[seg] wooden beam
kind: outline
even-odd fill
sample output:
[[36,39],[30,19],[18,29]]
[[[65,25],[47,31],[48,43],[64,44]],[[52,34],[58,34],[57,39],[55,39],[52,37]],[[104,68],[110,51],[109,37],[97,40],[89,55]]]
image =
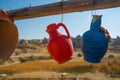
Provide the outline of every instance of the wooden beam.
[[53,3],[39,6],[36,6],[28,7],[20,9],[8,11],[6,12],[10,13],[10,17],[12,17],[16,20],[31,18],[46,16],[54,15],[59,14],[74,12],[78,12],[91,10],[104,9],[109,8],[120,7],[120,0],[66,0],[62,2]]

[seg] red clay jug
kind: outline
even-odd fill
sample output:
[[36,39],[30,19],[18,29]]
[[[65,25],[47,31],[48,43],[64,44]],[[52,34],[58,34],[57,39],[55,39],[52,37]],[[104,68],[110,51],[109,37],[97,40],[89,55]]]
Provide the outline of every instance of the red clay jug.
[[[52,57],[60,64],[69,60],[72,59],[73,51],[73,45],[72,44],[70,35],[65,25],[62,23],[56,24],[54,23],[49,25],[48,24],[46,32],[48,33],[50,38],[48,43],[47,48]],[[67,37],[66,35],[62,35],[58,30],[59,27],[63,27],[65,30],[67,34]]]
[[18,31],[16,26],[14,25],[13,21],[14,20],[7,15],[9,14],[4,11],[0,9],[0,59],[5,60],[9,59],[10,56],[14,51],[17,45],[18,39]]

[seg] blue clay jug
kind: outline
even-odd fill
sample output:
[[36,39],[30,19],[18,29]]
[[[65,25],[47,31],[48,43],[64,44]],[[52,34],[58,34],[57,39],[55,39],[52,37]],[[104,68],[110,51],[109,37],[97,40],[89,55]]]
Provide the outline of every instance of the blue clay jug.
[[91,22],[90,30],[86,31],[83,35],[82,38],[81,49],[85,60],[92,63],[100,63],[101,61],[101,60],[105,54],[107,50],[108,46],[108,41],[109,41],[105,36],[105,34],[101,31],[100,27],[101,29],[101,19],[102,15],[93,15],[93,18]]

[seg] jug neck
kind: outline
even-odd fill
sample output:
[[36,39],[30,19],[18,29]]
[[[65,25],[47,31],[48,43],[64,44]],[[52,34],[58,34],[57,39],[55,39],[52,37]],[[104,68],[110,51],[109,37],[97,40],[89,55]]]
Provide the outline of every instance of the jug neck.
[[91,22],[90,30],[95,31],[100,31],[101,23],[101,16],[95,15],[93,15],[93,18]]
[[95,31],[100,31],[100,29],[101,25],[97,23],[93,23],[95,24],[91,24],[90,29],[90,30]]
[[50,40],[51,39],[55,38],[61,35],[61,33],[60,32],[56,30],[57,31],[53,31],[49,33]]

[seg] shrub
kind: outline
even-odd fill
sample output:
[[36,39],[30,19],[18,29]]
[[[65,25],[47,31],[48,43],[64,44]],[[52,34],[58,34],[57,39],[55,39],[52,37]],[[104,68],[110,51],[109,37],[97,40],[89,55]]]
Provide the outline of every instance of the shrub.
[[19,55],[21,53],[17,51],[16,50],[15,55]]
[[51,59],[51,56],[39,56],[38,59],[41,60],[46,60]]
[[114,58],[116,56],[112,55],[109,55],[108,58]]
[[43,56],[39,56],[38,59],[39,60],[43,60],[45,58]]
[[19,58],[20,62],[25,62],[28,61],[24,58],[20,58],[22,57]]
[[35,60],[35,58],[32,54],[29,58],[29,60]]
[[4,62],[1,58],[0,60],[0,65],[3,65],[4,63]]
[[77,57],[82,57],[82,55],[83,54],[79,53],[78,52]]
[[23,48],[22,51],[23,53],[27,53],[27,49],[25,48]]

